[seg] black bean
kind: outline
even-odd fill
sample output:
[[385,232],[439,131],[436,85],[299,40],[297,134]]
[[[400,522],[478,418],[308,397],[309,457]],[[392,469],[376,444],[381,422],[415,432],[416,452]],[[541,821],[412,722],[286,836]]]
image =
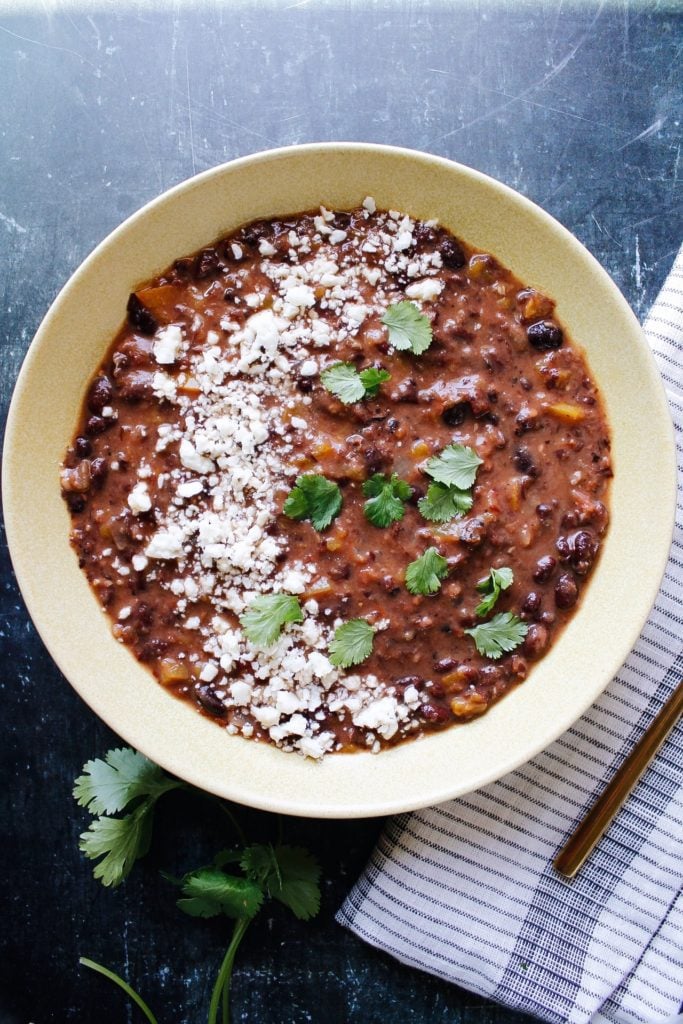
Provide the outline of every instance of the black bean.
[[218,252],[215,248],[209,247],[201,252],[197,261],[197,265],[195,273],[198,278],[204,278],[220,269],[220,261]]
[[562,562],[567,562],[571,559],[572,553],[572,547],[567,537],[560,535],[556,541],[556,548]]
[[263,237],[268,233],[269,225],[263,221],[256,221],[245,226],[239,234],[239,238],[248,245],[256,247]]
[[548,631],[544,625],[534,623],[529,626],[522,650],[529,657],[536,658],[541,656],[547,647],[549,635]]
[[437,233],[434,227],[426,225],[425,223],[421,222],[416,225],[413,232],[416,246],[420,247],[434,243],[437,238]]
[[184,257],[176,260],[173,265],[173,270],[176,277],[182,280],[187,280],[191,276],[194,264],[194,260],[189,257]]
[[328,569],[328,573],[331,578],[338,580],[348,579],[351,574],[351,569],[348,563],[340,561],[336,562]]
[[456,668],[458,661],[452,657],[445,657],[436,662],[434,667],[437,672],[443,673],[451,671]]
[[433,681],[429,681],[424,688],[428,691],[429,696],[438,699],[443,698],[446,692],[443,686],[439,683]]
[[152,334],[158,329],[159,325],[157,321],[149,309],[140,301],[135,293],[131,293],[128,301],[127,308],[128,320],[131,325],[146,334]]
[[371,474],[376,473],[381,471],[385,464],[386,458],[380,450],[376,447],[371,445],[365,448],[362,453],[368,470]]
[[426,721],[435,724],[443,724],[451,718],[450,710],[443,705],[430,702],[428,702],[421,705],[418,710],[421,717]]
[[534,617],[540,610],[542,601],[541,596],[538,592],[532,591],[526,596],[521,609],[523,618],[528,617]]
[[163,654],[168,649],[168,641],[160,637],[155,637],[145,642],[142,646],[137,649],[138,659],[144,662],[154,660]]
[[83,435],[76,438],[74,445],[75,451],[79,458],[86,458],[92,453],[92,445],[89,439]]
[[388,419],[386,424],[387,428],[390,433],[395,433],[398,429],[400,425],[400,420],[393,418]]
[[447,236],[439,245],[437,250],[441,256],[442,262],[444,266],[450,269],[458,269],[465,265],[466,259],[465,254],[460,244],[453,238]]
[[83,511],[86,505],[85,498],[81,495],[71,493],[65,495],[66,502],[71,512],[75,513],[79,513]]
[[554,557],[547,555],[540,558],[537,562],[536,567],[533,573],[533,578],[535,582],[546,582],[552,575],[557,565],[557,561]]
[[97,488],[101,487],[107,475],[108,469],[107,459],[100,457],[91,460],[91,479]]
[[575,605],[578,598],[578,587],[574,578],[571,574],[567,573],[560,576],[555,587],[555,603],[558,608],[563,609],[568,609]]
[[310,393],[313,389],[313,378],[299,375],[297,375],[295,379],[296,386],[299,391],[303,393]]
[[537,477],[539,472],[528,449],[524,447],[517,447],[513,456],[513,463],[516,468],[525,474],[533,478]]
[[572,554],[572,565],[576,572],[584,576],[591,568],[599,547],[599,545],[594,539],[590,531],[584,530],[577,533],[571,538]]
[[425,681],[422,677],[415,675],[407,675],[394,680],[394,686],[406,687],[413,686],[419,689],[424,685]]
[[541,351],[545,351],[557,349],[563,345],[563,334],[562,330],[558,325],[551,321],[539,321],[528,326],[527,329],[527,336],[530,344],[536,349]]
[[87,403],[89,410],[96,414],[101,413],[102,409],[111,402],[114,393],[112,383],[106,375],[100,375],[91,384],[88,392]]
[[547,521],[552,517],[553,513],[553,507],[549,504],[545,503],[541,503],[537,505],[535,510],[538,517],[540,519],[543,521]]
[[86,434],[93,435],[99,434],[103,432],[107,429],[108,424],[106,420],[99,416],[90,416],[86,422],[85,429]]
[[465,521],[458,525],[457,530],[458,535],[461,541],[465,544],[473,546],[477,546],[482,543],[488,531],[488,524],[482,517],[474,517]]
[[469,408],[468,403],[464,402],[446,408],[441,415],[442,420],[444,424],[450,427],[458,427],[464,422]]
[[208,687],[205,686],[196,688],[197,698],[202,707],[211,714],[218,717],[224,716],[226,712],[226,708],[222,701],[218,698],[213,690]]

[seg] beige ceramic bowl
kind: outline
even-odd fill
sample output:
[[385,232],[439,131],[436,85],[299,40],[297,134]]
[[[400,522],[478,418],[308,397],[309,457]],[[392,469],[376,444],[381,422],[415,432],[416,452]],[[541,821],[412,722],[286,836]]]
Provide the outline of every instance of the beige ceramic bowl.
[[[594,701],[627,656],[648,614],[662,576],[671,537],[675,494],[675,468],[672,429],[662,385],[639,325],[617,288],[588,252],[552,218],[512,190],[466,167],[417,152],[362,144],[329,144],[290,148],[241,159],[195,177],[153,201],[111,234],[73,275],[46,316],[29,351],[16,388],[7,428],[3,481],[8,534],[16,573],[33,621],[59,667],[81,696],[123,739],[178,776],[224,797],[268,810],[319,817],[350,817],[386,814],[436,803],[472,790],[504,775],[551,743]],[[69,545],[69,518],[58,487],[58,466],[73,432],[86,385],[122,321],[129,291],[183,255],[194,251],[249,220],[326,206],[351,209],[370,193],[381,207],[402,210],[417,218],[435,218],[477,247],[492,252],[525,282],[556,298],[558,315],[584,350],[602,391],[612,429],[615,476],[611,496],[612,521],[599,565],[574,619],[530,677],[479,720],[381,753],[331,756],[319,764],[229,734],[166,693],[125,647],[116,643]],[[647,523],[638,497],[648,487]]]

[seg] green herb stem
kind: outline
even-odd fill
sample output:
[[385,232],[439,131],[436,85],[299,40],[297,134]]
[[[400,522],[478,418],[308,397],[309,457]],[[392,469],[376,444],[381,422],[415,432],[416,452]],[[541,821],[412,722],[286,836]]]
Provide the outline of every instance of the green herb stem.
[[231,941],[226,952],[213,989],[208,1016],[208,1024],[217,1024],[217,1017],[219,1004],[222,999],[222,1024],[229,1024],[229,992],[234,961],[237,950],[250,922],[250,918],[239,918],[235,924]]
[[134,990],[119,976],[107,968],[90,959],[83,957],[79,957],[79,963],[106,977],[124,991],[129,998],[138,1005],[150,1024],[158,1024],[156,1018],[149,1007],[139,994]]

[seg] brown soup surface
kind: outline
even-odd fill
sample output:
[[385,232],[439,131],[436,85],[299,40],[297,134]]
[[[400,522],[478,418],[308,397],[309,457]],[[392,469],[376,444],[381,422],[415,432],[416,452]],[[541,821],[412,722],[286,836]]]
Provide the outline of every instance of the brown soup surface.
[[574,612],[598,555],[608,520],[606,496],[611,475],[609,432],[595,383],[582,356],[554,316],[554,301],[521,283],[490,254],[478,252],[437,224],[378,209],[370,198],[352,212],[321,211],[253,223],[173,266],[130,296],[127,319],[87,391],[84,408],[61,472],[62,489],[72,515],[72,541],[82,567],[113,624],[113,633],[168,689],[233,732],[317,759],[327,752],[381,748],[477,716],[527,675],[530,664],[543,656]]

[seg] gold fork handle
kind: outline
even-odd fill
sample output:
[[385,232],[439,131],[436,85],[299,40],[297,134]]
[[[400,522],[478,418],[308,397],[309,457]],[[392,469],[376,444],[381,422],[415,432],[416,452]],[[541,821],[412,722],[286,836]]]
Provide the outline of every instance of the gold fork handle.
[[567,877],[574,877],[617,813],[668,736],[683,711],[683,680],[676,689],[585,817],[555,858],[554,869]]

